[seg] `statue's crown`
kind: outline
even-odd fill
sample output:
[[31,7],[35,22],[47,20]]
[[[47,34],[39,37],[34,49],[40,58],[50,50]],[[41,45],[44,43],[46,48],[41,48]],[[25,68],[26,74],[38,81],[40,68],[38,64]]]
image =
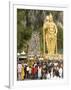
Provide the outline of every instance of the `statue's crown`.
[[50,12],[49,17],[52,18],[53,18],[52,14]]

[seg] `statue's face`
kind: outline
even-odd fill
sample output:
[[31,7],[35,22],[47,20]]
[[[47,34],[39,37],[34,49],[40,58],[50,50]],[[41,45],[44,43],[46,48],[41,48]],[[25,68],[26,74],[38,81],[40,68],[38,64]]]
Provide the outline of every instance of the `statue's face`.
[[53,21],[53,17],[50,17],[49,21],[50,20],[51,23]]
[[49,22],[49,16],[46,16],[46,17],[45,21],[48,22]]

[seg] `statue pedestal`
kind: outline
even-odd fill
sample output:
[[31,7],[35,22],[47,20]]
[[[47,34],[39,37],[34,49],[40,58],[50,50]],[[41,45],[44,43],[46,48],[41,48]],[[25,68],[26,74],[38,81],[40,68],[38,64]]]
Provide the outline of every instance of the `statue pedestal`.
[[47,60],[63,60],[63,54],[55,54],[53,55],[45,54],[44,58]]

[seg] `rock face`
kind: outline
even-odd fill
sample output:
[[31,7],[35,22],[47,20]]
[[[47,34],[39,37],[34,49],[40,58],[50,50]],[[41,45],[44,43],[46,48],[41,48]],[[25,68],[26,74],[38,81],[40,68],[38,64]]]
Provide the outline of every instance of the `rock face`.
[[35,31],[32,33],[32,34],[31,38],[29,42],[28,55],[39,55],[40,53],[40,43],[39,32]]

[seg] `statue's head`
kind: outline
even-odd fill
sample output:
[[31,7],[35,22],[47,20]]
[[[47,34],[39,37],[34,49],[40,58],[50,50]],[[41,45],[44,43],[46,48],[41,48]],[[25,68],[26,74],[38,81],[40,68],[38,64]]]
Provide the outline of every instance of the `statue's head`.
[[45,21],[46,22],[50,21],[49,20],[49,16],[46,16]]
[[49,15],[49,21],[53,21],[53,17],[51,13]]

